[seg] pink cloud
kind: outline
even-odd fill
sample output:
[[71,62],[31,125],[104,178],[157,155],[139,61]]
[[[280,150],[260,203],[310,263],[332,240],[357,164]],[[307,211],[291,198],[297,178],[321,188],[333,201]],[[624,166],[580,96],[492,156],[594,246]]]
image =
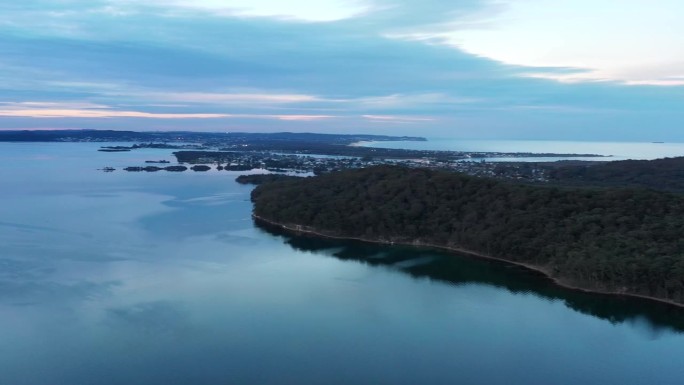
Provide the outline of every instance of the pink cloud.
[[336,116],[326,115],[273,115],[269,117],[271,117],[279,120],[290,121],[310,121],[328,119],[336,118]]
[[89,118],[93,119],[118,118],[172,119],[212,119],[221,118],[244,119],[266,119],[288,121],[310,121],[335,118],[335,116],[325,115],[305,115],[297,114],[289,115],[281,114],[277,115],[269,114],[238,114],[216,113],[158,113],[124,110],[115,110],[108,106],[89,103],[62,103],[40,102],[23,102],[19,103],[5,102],[0,102],[0,117],[17,117],[41,119],[52,118]]
[[151,93],[147,96],[160,100],[164,100],[177,102],[194,103],[235,104],[276,104],[299,103],[320,101],[320,99],[314,96],[302,94],[279,94],[257,93],[211,93],[189,92],[167,94],[161,93]]
[[374,122],[385,123],[397,123],[404,124],[422,122],[426,122],[435,121],[435,118],[425,117],[399,116],[398,115],[363,115],[363,117]]
[[91,109],[0,109],[0,116],[7,117],[47,118],[143,118],[166,119],[187,119],[192,118],[199,119],[232,117],[231,115],[223,114],[191,113],[184,114],[180,113],[152,113],[133,111],[123,111]]

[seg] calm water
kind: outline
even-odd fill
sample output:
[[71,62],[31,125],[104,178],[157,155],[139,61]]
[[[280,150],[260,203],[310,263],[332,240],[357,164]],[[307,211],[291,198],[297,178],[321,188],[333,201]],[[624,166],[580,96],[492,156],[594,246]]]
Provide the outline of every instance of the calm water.
[[491,161],[526,161],[583,160],[602,160],[606,161],[632,159],[652,159],[670,157],[684,156],[684,143],[656,143],[634,142],[594,142],[572,141],[534,141],[512,140],[462,140],[439,138],[430,138],[426,142],[418,142],[401,141],[393,142],[364,142],[362,145],[385,148],[399,148],[421,150],[438,150],[484,152],[517,152],[571,154],[593,154],[611,157],[595,158],[576,158],[572,157],[554,158],[487,158]]
[[231,172],[195,173],[104,173],[95,169],[104,166],[140,165],[144,160],[172,159],[167,149],[124,153],[98,153],[94,144],[0,144],[0,197],[0,384],[22,385],[135,384],[521,384],[682,384],[684,369],[684,318],[680,310],[647,302],[561,290],[535,274],[514,267],[431,251],[286,236],[273,229],[255,226],[250,217],[249,186],[237,185]]

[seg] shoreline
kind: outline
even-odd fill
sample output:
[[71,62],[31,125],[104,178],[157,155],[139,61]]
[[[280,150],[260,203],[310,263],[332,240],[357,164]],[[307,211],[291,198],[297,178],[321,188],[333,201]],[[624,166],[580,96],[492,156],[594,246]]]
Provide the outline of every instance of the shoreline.
[[366,147],[365,145],[374,143],[372,142],[374,141],[359,141],[351,143],[350,143],[346,146],[353,147]]
[[280,223],[252,214],[253,219],[278,227],[290,232],[307,234],[332,239],[357,241],[385,245],[393,245],[427,247],[454,253],[466,254],[473,257],[491,260],[510,264],[528,269],[541,274],[548,279],[554,284],[565,289],[597,294],[628,297],[643,299],[657,302],[676,307],[680,309],[684,309],[684,304],[661,298],[637,294],[591,289],[581,287],[565,282],[561,279],[552,276],[545,268],[527,263],[508,260],[503,258],[495,257],[474,251],[460,248],[431,244],[420,242],[391,242],[355,237],[335,236],[308,229],[304,226],[299,225],[295,228],[290,225]]

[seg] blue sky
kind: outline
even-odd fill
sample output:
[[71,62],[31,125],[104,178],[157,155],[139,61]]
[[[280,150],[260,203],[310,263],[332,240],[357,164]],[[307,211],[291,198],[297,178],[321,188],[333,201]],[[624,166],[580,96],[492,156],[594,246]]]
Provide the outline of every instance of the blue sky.
[[367,133],[466,138],[684,141],[684,1],[613,0],[448,0],[279,1],[273,0],[154,0],[142,2],[130,0],[28,0],[0,3],[0,129],[93,128],[97,129]]

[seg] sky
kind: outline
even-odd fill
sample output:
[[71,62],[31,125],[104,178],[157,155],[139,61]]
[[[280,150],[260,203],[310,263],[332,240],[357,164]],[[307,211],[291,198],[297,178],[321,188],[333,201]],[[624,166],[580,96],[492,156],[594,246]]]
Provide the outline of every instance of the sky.
[[684,1],[678,0],[529,0],[255,0],[28,0],[0,2],[0,129],[109,129],[151,131],[204,131],[357,133],[479,139],[594,140],[621,141],[684,141]]

